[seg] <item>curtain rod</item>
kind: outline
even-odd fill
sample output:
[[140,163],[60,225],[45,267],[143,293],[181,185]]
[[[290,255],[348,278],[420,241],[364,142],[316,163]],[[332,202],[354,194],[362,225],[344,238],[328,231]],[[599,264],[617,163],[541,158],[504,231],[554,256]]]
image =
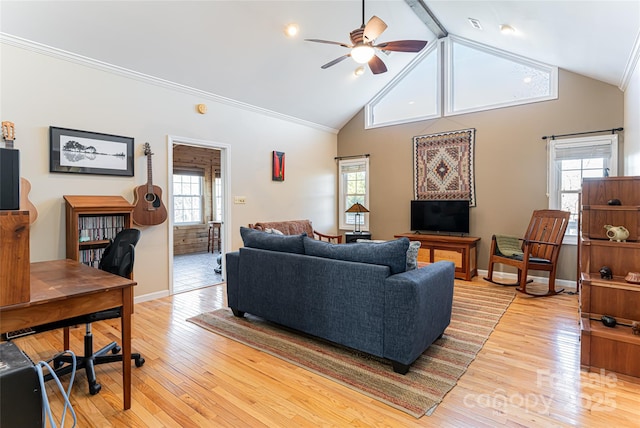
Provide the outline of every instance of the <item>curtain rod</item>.
[[620,128],[607,129],[595,131],[591,131],[575,133],[563,134],[559,135],[543,136],[541,140],[545,140],[549,138],[553,140],[557,137],[573,136],[578,135],[590,134],[611,131],[611,134],[613,134],[617,131],[623,131],[623,127],[618,127]]
[[370,157],[370,154],[367,153],[367,154],[356,155],[344,156],[339,157],[335,157],[334,160],[340,160],[354,158],[366,157]]

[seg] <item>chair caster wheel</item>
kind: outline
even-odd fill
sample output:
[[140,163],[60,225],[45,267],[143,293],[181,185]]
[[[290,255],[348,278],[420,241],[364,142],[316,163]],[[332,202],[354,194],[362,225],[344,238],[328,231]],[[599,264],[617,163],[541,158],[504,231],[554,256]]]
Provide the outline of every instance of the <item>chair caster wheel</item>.
[[138,368],[143,366],[145,362],[145,359],[141,357],[142,358],[139,358],[135,359],[135,366],[138,367]]
[[89,391],[91,395],[95,395],[99,393],[101,390],[101,384],[97,383],[89,386]]
[[111,351],[114,355],[119,353],[121,351],[121,347],[119,346],[115,346]]

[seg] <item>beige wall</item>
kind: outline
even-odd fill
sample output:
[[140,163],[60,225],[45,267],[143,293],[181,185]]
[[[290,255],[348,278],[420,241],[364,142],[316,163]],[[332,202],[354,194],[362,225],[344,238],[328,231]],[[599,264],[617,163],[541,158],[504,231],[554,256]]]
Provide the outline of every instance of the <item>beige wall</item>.
[[[208,141],[228,146],[229,193],[246,197],[246,205],[230,205],[227,225],[230,249],[241,247],[239,226],[254,222],[295,218],[310,218],[319,229],[329,232],[336,230],[336,168],[335,163],[337,136],[333,133],[247,109],[219,103],[189,91],[173,89],[141,78],[132,78],[99,66],[87,66],[84,61],[17,47],[2,43],[0,51],[0,113],[2,120],[14,121],[16,128],[16,147],[21,150],[21,174],[33,184],[30,198],[39,211],[39,218],[30,229],[31,261],[63,259],[65,255],[65,227],[63,195],[120,195],[132,202],[135,187],[146,183],[146,159],[142,152],[142,144],[150,142],[153,153],[153,182],[163,189],[164,204],[168,207],[169,135]],[[135,177],[126,177],[49,173],[49,126],[61,127],[135,137]],[[142,237],[137,247],[134,275],[137,281],[136,297],[165,295],[169,289],[170,251],[169,244],[170,220],[158,226],[142,227]],[[286,153],[286,181],[271,182],[271,153],[274,149]],[[207,103],[209,108],[206,115],[197,114],[196,107],[198,103]]]
[[[523,235],[534,209],[548,208],[546,192],[546,145],[541,136],[620,127],[623,121],[623,93],[616,87],[582,76],[561,70],[559,76],[559,96],[557,100],[374,129],[364,130],[363,110],[338,133],[338,156],[370,153],[370,219],[373,238],[388,239],[397,233],[409,231],[409,202],[413,197],[412,136],[470,128],[476,128],[475,155],[475,185],[477,206],[471,209],[471,235],[481,237],[478,261],[480,269],[487,269],[488,249],[492,233]],[[576,246],[565,246],[560,257],[561,267],[557,278],[576,280]]]

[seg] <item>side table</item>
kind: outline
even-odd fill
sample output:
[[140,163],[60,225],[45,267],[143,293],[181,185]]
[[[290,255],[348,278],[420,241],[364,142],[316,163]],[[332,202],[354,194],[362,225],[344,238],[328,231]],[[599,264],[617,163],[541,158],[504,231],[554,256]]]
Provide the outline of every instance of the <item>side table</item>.
[[357,233],[355,232],[346,232],[345,235],[345,242],[348,243],[353,243],[357,242],[358,239],[362,239],[371,240],[371,233],[367,231]]

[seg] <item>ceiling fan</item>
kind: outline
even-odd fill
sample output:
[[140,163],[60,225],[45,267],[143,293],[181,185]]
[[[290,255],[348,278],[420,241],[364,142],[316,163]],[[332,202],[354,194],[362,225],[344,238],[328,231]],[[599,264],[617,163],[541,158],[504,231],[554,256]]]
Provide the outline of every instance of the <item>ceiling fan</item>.
[[362,0],[362,26],[350,32],[350,38],[352,46],[344,43],[317,39],[304,39],[307,41],[338,45],[352,50],[351,52],[335,59],[321,66],[322,69],[326,69],[340,62],[349,57],[352,57],[357,62],[361,64],[367,63],[373,74],[380,74],[386,72],[387,68],[384,63],[376,54],[376,49],[384,52],[389,51],[418,53],[427,43],[427,41],[417,40],[405,40],[386,42],[374,45],[375,40],[386,30],[387,24],[381,19],[374,15],[365,25],[364,21],[365,19],[364,0]]

